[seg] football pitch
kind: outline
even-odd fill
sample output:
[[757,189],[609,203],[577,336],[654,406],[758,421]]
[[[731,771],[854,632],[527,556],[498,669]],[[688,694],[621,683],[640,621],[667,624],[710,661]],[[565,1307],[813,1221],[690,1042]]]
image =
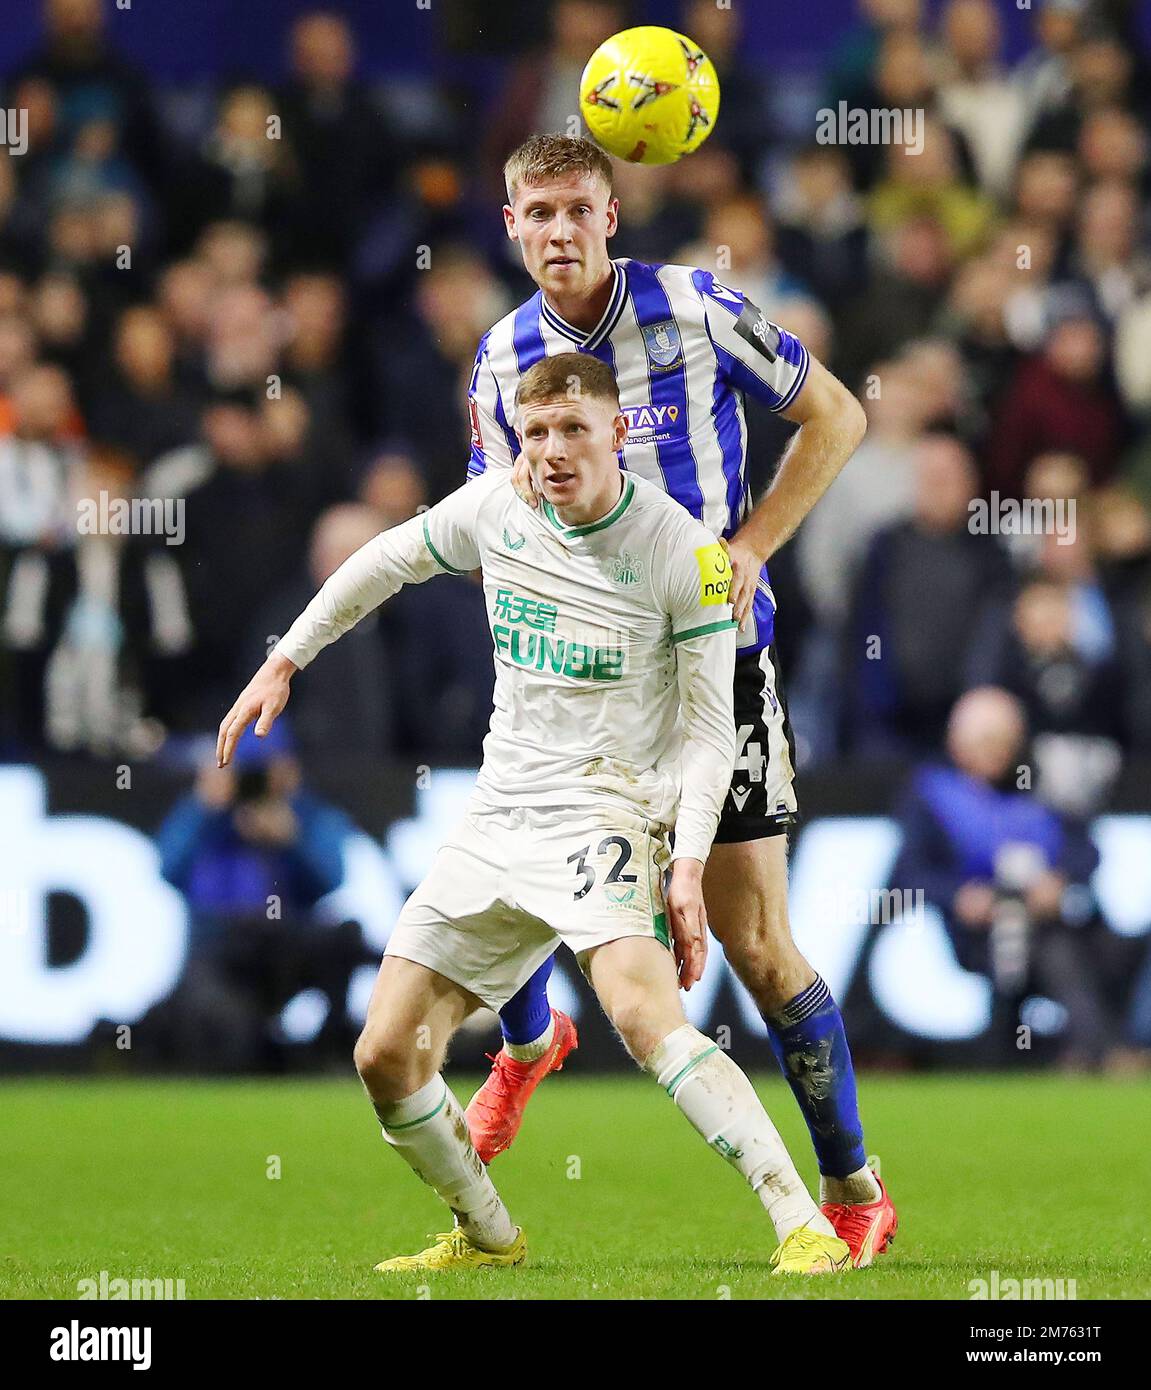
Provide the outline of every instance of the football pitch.
[[[529,1239],[530,1265],[520,1270],[381,1277],[370,1267],[384,1256],[415,1251],[447,1224],[442,1205],[385,1146],[356,1079],[253,1081],[9,1081],[0,1086],[1,1298],[73,1298],[83,1279],[182,1279],[187,1299],[470,1298],[584,1299],[971,1298],[974,1280],[1059,1280],[1078,1299],[1151,1298],[1151,1238],[1144,1218],[1151,1091],[1146,1082],[1035,1076],[863,1077],[862,1092],[869,1143],[900,1210],[901,1228],[892,1252],[869,1270],[809,1280],[771,1278],[767,1261],[775,1242],[768,1218],[734,1171],[708,1150],[655,1084],[639,1076],[588,1080],[566,1073],[540,1087],[516,1147],[493,1164],[493,1176]],[[795,1105],[781,1080],[760,1076],[758,1088],[807,1180],[814,1180],[814,1160]],[[451,1076],[455,1091],[466,1101],[473,1077]]]

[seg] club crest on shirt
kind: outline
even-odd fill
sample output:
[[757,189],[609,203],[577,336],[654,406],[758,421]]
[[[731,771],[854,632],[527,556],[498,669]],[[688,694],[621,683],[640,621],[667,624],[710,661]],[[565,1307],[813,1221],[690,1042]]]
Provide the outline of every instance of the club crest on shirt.
[[650,363],[656,370],[667,371],[677,367],[683,361],[683,347],[679,330],[673,319],[644,326],[642,331],[647,355]]
[[635,585],[643,581],[644,573],[643,561],[639,557],[625,551],[612,558],[611,564],[611,577],[614,583],[623,586]]

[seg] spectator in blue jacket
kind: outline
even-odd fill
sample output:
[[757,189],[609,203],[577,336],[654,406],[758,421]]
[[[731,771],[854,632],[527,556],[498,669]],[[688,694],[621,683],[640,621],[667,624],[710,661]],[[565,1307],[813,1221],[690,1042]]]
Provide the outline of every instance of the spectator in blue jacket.
[[1033,991],[1058,1002],[1067,1011],[1063,1060],[1068,1066],[1099,1065],[1116,1045],[1111,1011],[1103,997],[1100,948],[1108,934],[1088,885],[1099,858],[1084,829],[1064,819],[1030,793],[1030,770],[1024,762],[1027,726],[1019,699],[997,687],[980,687],[965,694],[953,707],[947,730],[948,764],[923,763],[915,772],[899,814],[904,837],[891,882],[923,890],[924,899],[941,911],[961,966],[991,977],[1008,1037],[1016,1043],[1017,1006]]

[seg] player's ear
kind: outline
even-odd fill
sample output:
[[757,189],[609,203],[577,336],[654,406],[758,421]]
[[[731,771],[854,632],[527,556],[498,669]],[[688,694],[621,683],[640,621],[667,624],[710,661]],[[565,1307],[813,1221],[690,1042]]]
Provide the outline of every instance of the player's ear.
[[628,433],[628,423],[626,418],[621,412],[616,414],[613,424],[613,447],[617,452],[622,449],[626,441]]
[[518,241],[518,234],[516,228],[516,222],[514,210],[510,205],[505,204],[502,210],[504,218],[506,231],[509,238],[514,241]]
[[606,213],[606,237],[614,236],[618,226],[619,201],[615,198],[611,198],[607,204]]

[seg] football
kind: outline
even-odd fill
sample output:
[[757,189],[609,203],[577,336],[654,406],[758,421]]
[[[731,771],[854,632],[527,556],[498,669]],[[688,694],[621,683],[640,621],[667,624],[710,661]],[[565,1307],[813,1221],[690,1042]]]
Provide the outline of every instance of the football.
[[697,149],[713,130],[720,105],[719,81],[712,62],[693,40],[666,27],[641,25],[616,33],[597,48],[583,71],[580,88],[581,112],[591,135],[607,152],[628,161],[649,164],[668,164]]

